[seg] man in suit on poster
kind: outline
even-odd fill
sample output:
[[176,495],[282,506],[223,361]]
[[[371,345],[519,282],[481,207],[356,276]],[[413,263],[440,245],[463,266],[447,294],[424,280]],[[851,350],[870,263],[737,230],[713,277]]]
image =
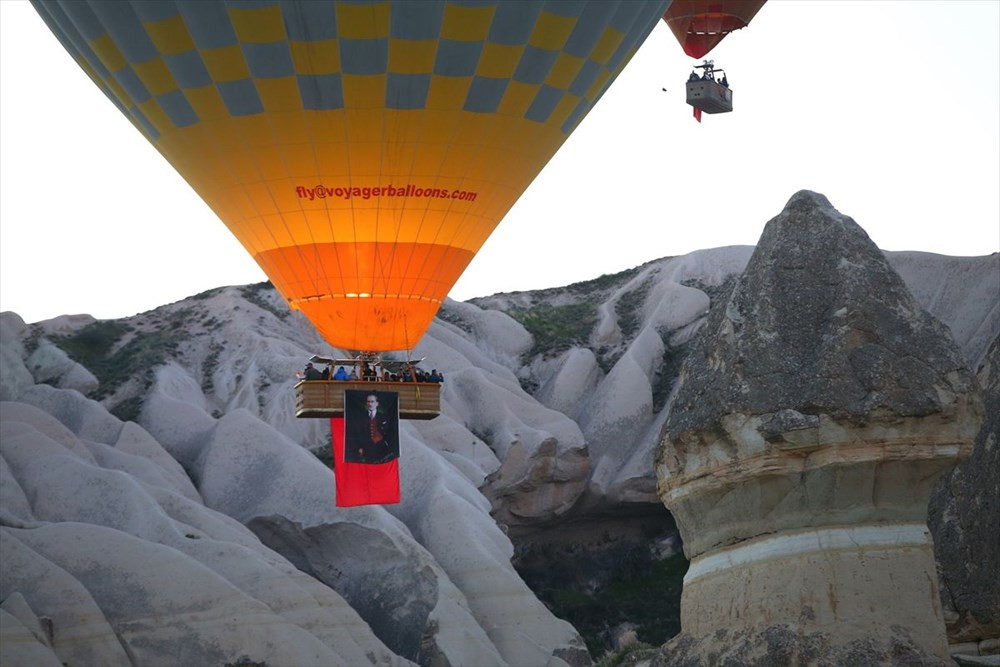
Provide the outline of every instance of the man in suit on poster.
[[[398,411],[395,394],[390,392],[366,392],[348,391],[347,402],[350,409],[347,417],[344,461],[356,463],[386,463],[399,457],[398,426]],[[389,399],[390,405],[380,407],[380,394]]]

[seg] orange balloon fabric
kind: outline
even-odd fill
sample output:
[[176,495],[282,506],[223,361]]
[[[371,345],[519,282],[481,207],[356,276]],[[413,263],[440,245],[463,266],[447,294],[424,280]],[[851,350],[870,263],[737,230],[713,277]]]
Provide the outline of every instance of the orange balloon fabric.
[[329,343],[342,349],[380,351],[411,349],[429,325],[448,292],[493,229],[635,53],[670,4],[665,0],[615,2],[455,1],[198,1],[125,2],[32,0],[36,9],[80,66],[191,185],[256,260],[291,307],[304,313]]

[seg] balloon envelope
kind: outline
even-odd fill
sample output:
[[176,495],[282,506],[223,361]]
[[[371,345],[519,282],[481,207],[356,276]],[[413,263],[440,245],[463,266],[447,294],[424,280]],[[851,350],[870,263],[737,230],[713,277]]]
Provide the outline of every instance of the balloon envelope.
[[664,13],[668,0],[579,2],[336,1],[70,1],[32,0],[39,13],[81,67],[200,195],[252,255],[293,309],[300,309],[332,345],[346,349],[381,351],[413,348],[468,263],[504,215],[615,78]]
[[746,27],[767,0],[674,0],[662,17],[688,56],[695,58],[701,58],[706,55],[731,32]]

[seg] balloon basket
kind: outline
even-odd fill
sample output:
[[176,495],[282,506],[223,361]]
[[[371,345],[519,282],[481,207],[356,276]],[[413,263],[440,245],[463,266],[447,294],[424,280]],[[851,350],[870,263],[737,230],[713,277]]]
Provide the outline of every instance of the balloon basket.
[[310,381],[302,380],[295,385],[296,399],[296,418],[327,418],[344,416],[345,390],[392,392],[398,394],[399,419],[430,420],[440,415],[440,391],[441,387],[440,383],[377,381]]

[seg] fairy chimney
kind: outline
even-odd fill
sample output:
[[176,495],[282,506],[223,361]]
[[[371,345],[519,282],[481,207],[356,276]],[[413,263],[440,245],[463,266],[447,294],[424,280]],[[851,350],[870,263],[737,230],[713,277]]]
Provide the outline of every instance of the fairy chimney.
[[744,664],[771,664],[794,657],[793,662],[879,663],[891,656],[906,656],[911,664],[937,664],[948,659],[931,538],[926,526],[928,496],[939,473],[969,455],[982,417],[974,379],[945,326],[923,311],[866,233],[819,194],[802,190],[767,224],[744,274],[714,307],[681,372],[657,457],[658,492],[678,523],[690,564],[682,594],[681,631],[657,664],[718,663],[733,658]]

